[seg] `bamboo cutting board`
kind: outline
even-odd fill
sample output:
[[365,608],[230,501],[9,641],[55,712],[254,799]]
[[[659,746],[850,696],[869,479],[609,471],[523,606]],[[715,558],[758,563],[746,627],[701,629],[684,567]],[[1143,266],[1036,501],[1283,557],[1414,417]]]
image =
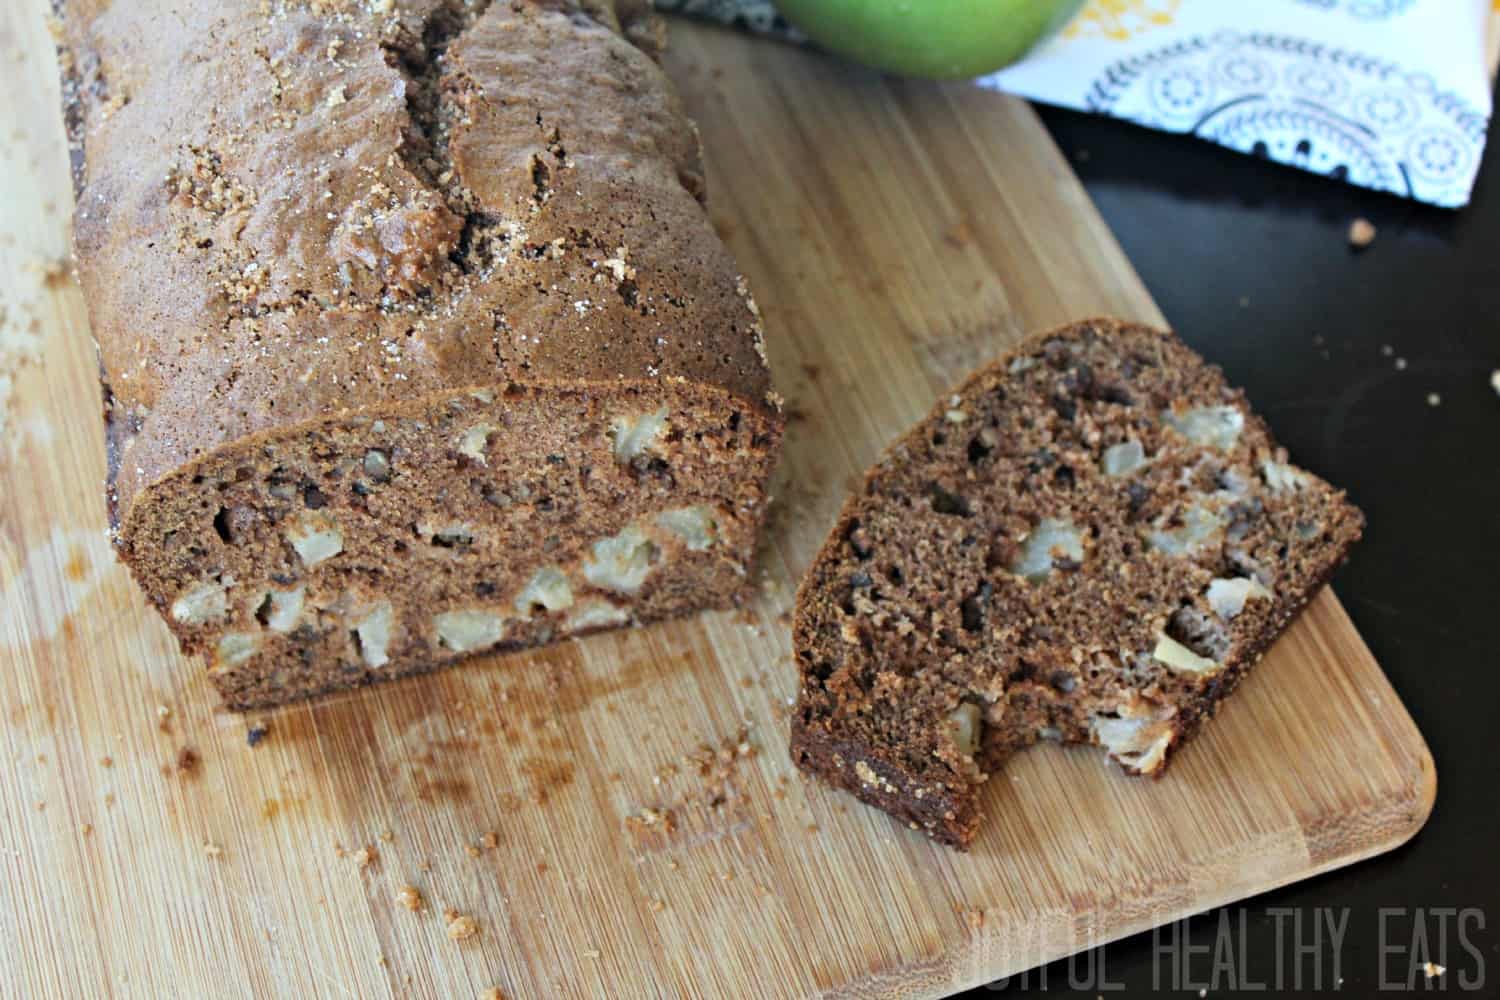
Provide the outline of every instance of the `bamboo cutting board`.
[[[750,610],[591,639],[246,720],[221,712],[199,667],[180,658],[105,542],[96,368],[79,294],[64,272],[69,195],[49,40],[36,3],[0,4],[0,172],[0,795],[0,993],[27,996],[476,996],[497,985],[509,995],[926,996],[950,991],[1393,848],[1422,826],[1435,796],[1433,764],[1421,737],[1333,595],[1324,593],[1162,782],[1127,780],[1093,749],[1037,748],[986,786],[987,823],[971,855],[949,853],[849,799],[801,781],[786,758],[786,710],[796,690],[785,622],[796,581],[830,524],[848,483],[955,378],[1031,330],[1101,311],[1154,322],[1160,315],[1027,105],[973,88],[890,82],[774,45],[678,24],[669,66],[701,125],[710,162],[712,211],[765,308],[772,363],[793,417],[763,552],[763,594]],[[451,941],[445,909],[474,918],[477,935]],[[397,900],[404,885],[421,891],[419,911]],[[255,747],[246,742],[251,723],[269,727]]]

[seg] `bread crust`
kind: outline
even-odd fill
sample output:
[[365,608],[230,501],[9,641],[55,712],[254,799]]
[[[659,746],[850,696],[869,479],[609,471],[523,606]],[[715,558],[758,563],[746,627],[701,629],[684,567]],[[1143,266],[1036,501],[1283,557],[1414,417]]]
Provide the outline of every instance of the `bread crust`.
[[702,209],[702,170],[697,133],[653,56],[660,28],[641,4],[530,2],[516,5],[417,0],[388,5],[350,0],[103,3],[73,0],[62,8],[66,112],[76,165],[75,253],[103,371],[111,447],[110,490],[117,524],[123,524],[140,495],[224,445],[481,385],[702,385],[778,422],[754,304]]

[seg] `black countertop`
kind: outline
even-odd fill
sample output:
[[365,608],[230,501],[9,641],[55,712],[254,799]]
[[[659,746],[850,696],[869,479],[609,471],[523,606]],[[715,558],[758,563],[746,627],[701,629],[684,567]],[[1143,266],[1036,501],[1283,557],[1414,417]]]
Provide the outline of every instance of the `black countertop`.
[[[1201,142],[1070,112],[1041,108],[1043,117],[1174,329],[1243,388],[1297,461],[1347,489],[1369,518],[1367,534],[1333,585],[1420,728],[1436,759],[1439,792],[1431,820],[1411,842],[1392,853],[1195,918],[1185,927],[1141,935],[970,994],[1128,997],[1139,995],[1375,995],[1381,991],[1442,991],[1500,997],[1500,512],[1500,391],[1490,381],[1500,366],[1500,144],[1489,152],[1471,206],[1457,212],[1422,206],[1234,154]],[[1360,253],[1347,246],[1347,227],[1360,216],[1377,225],[1377,239]],[[1448,970],[1429,980],[1427,960]]]

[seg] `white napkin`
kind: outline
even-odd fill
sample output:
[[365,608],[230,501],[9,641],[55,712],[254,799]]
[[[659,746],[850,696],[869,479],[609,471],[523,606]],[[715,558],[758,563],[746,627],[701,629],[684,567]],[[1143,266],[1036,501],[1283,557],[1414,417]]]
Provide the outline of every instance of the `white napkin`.
[[977,81],[981,85],[1072,108],[1117,116],[1154,129],[1191,134],[1229,148],[1440,206],[1466,205],[1484,148],[1491,107],[1491,82],[1485,46],[1493,6],[1486,0],[1093,0],[1061,34],[1017,65]]
[[[1077,19],[1022,62],[976,82],[1050,104],[1119,117],[1150,128],[1188,134],[1240,151],[1370,188],[1446,207],[1466,205],[1483,152],[1491,109],[1491,82],[1500,0],[1090,0]],[[656,5],[783,37],[789,34],[768,0],[658,0]]]

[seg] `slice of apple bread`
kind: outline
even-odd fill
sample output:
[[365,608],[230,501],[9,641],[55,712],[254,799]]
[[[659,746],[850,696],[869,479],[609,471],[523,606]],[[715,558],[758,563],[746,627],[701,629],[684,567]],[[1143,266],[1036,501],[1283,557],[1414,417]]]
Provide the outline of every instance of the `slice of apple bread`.
[[979,826],[975,789],[1015,752],[1041,739],[1100,745],[1130,773],[1157,775],[1322,585],[1361,534],[1363,518],[1339,490],[1289,463],[1263,423],[1219,373],[1166,331],[1096,319],[1046,333],[968,379],[885,454],[847,504],[799,589],[793,639],[803,688],[791,724],[795,763],[949,845],[967,847]]

